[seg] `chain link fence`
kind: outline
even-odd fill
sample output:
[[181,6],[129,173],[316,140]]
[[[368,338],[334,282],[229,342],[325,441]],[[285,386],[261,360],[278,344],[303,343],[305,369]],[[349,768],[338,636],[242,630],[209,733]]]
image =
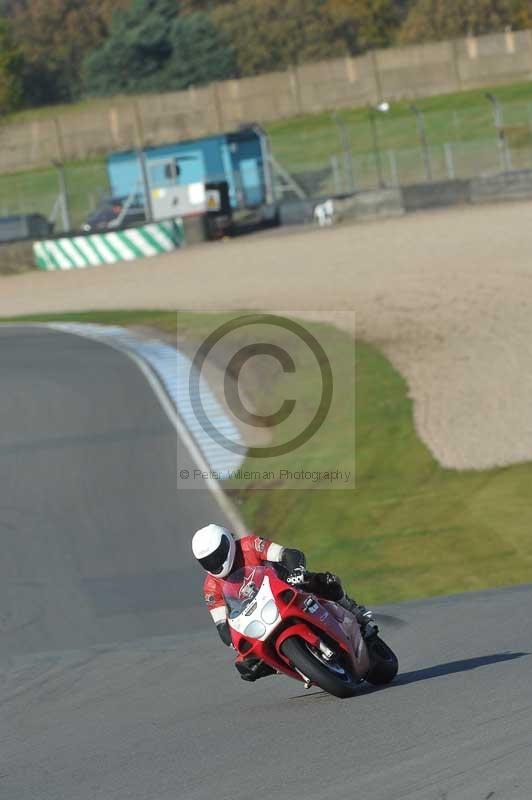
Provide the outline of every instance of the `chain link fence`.
[[88,215],[110,191],[105,162],[90,162],[63,166],[51,164],[50,168],[31,172],[11,173],[0,175],[0,217],[38,214],[51,222],[55,233],[79,229]]
[[295,126],[280,126],[272,131],[272,145],[275,156],[309,198],[333,194],[346,194],[382,186],[393,187],[430,181],[439,181],[486,176],[506,171],[532,168],[532,103],[493,104],[486,98],[485,105],[459,109],[424,112],[413,106],[409,109],[381,111],[377,108],[321,116],[305,130],[295,130]]
[[[422,111],[416,106],[387,107],[387,103],[375,108],[356,109],[289,120],[270,126],[271,148],[278,168],[279,195],[314,198],[355,193],[381,186],[386,187],[485,176],[505,172],[532,168],[532,102],[500,103],[488,93],[484,104],[465,106],[449,110],[445,108]],[[49,168],[36,171],[0,174],[0,218],[19,215],[38,214],[50,221],[55,233],[80,229],[87,217],[111,191],[104,159],[62,166],[52,161]],[[447,102],[443,97],[428,101],[435,105]]]

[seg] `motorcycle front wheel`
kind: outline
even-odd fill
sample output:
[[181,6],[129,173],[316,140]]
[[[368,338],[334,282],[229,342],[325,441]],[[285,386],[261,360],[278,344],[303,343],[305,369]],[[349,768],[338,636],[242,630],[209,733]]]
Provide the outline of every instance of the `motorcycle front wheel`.
[[358,683],[347,669],[337,660],[327,661],[320,651],[310,646],[306,641],[296,636],[291,636],[284,641],[281,646],[281,651],[298,670],[314,684],[323,690],[336,697],[341,698],[351,697],[355,694]]
[[396,655],[391,649],[383,640],[376,636],[373,640],[366,643],[370,659],[370,669],[364,680],[375,686],[379,686],[388,684],[396,677],[398,670],[398,661]]

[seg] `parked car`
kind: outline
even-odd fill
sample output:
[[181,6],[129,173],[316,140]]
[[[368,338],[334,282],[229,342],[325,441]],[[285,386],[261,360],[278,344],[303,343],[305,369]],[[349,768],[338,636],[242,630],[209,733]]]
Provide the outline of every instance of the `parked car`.
[[30,214],[26,215],[16,215],[0,217],[0,244],[4,243],[34,239],[42,239],[52,234],[54,225],[48,221],[45,217],[39,214]]
[[124,197],[113,197],[104,199],[101,203],[87,218],[85,222],[82,226],[82,230],[88,233],[92,232],[126,228],[146,221],[146,216],[144,206],[139,198],[135,198],[131,204],[127,205],[128,198]]

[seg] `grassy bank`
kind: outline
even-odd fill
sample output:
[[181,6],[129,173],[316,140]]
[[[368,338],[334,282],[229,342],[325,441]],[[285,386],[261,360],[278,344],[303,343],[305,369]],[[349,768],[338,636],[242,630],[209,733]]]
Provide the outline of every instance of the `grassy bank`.
[[[300,547],[308,552],[311,569],[327,568],[341,574],[352,593],[370,603],[430,596],[530,581],[532,561],[532,507],[528,500],[532,478],[532,463],[481,472],[459,472],[441,469],[417,435],[412,422],[412,409],[404,380],[372,345],[359,341],[356,346],[356,489],[302,491],[273,488],[266,484],[233,488],[233,493],[247,522],[254,531]],[[177,329],[175,312],[132,311],[40,316],[31,319],[44,321],[54,319],[151,326],[169,332]],[[346,448],[343,417],[335,417],[326,441],[320,440],[320,451],[311,454],[316,463],[334,461],[339,468],[348,463],[352,454]],[[308,329],[335,351],[335,355],[345,360],[346,372],[351,368],[353,343],[346,335],[327,326],[310,324]],[[192,347],[213,329],[213,316],[184,313],[179,315],[179,333]],[[292,395],[295,379],[304,395],[309,375],[303,370],[294,376],[280,373],[271,388],[274,400]],[[214,325],[228,318],[223,315],[214,316]]]

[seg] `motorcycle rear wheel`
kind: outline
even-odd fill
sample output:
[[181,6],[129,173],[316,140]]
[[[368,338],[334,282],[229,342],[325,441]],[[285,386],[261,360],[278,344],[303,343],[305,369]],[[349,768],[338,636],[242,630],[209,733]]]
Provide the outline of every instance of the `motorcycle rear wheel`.
[[281,650],[294,666],[314,684],[335,697],[342,698],[352,697],[356,692],[358,683],[353,678],[349,671],[337,662],[326,663],[322,656],[316,652],[303,640],[297,636],[291,636],[282,643]]
[[375,686],[379,686],[388,684],[396,677],[398,670],[398,660],[391,648],[382,640],[377,636],[370,642],[366,642],[370,659],[371,666],[369,671],[365,678],[367,682]]

